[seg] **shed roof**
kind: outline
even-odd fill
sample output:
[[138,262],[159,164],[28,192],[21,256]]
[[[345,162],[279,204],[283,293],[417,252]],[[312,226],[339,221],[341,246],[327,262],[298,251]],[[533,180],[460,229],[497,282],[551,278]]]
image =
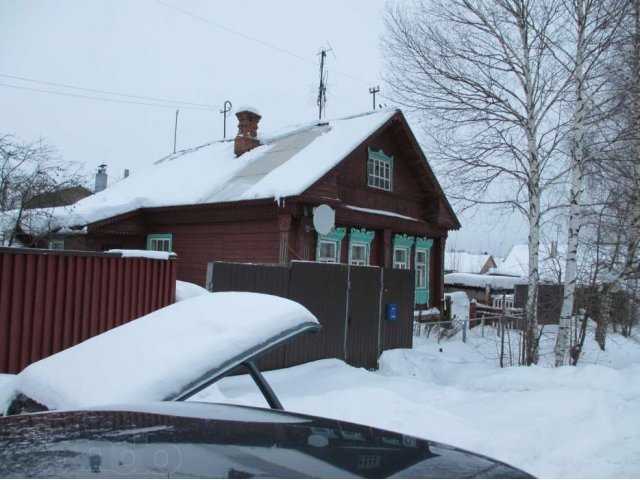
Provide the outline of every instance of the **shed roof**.
[[445,270],[463,273],[480,273],[491,257],[489,254],[476,254],[465,252],[455,252],[447,251],[445,254]]

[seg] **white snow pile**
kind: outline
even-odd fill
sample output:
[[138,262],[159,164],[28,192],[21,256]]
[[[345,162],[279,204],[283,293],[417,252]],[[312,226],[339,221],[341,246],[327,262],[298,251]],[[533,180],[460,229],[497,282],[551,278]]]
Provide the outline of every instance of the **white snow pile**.
[[176,302],[184,301],[197,296],[209,293],[206,289],[200,286],[193,283],[177,280],[176,283]]
[[[438,343],[437,336],[414,338],[414,348],[385,351],[380,360],[380,370],[376,372],[351,367],[336,359],[323,360],[264,374],[287,410],[366,424],[454,445],[495,458],[543,478],[639,478],[640,473],[640,346],[637,341],[612,334],[608,339],[607,352],[600,352],[590,331],[583,358],[577,367],[546,368],[540,367],[519,367],[499,368],[497,358],[499,340],[494,329],[486,327],[482,338],[480,328],[468,331],[469,343],[462,343],[460,335],[451,341]],[[267,406],[248,376],[224,378],[216,392],[203,392],[193,399],[250,405]]]
[[485,288],[488,286],[494,289],[514,289],[516,284],[527,283],[527,277],[518,277],[495,275],[464,273],[450,273],[444,275],[444,281],[445,285],[455,285],[479,288]]
[[470,301],[468,296],[466,292],[451,292],[445,294],[445,297],[451,298],[451,320],[468,320],[470,311]]
[[316,318],[300,304],[283,298],[262,294],[242,292],[221,292],[201,295],[172,305],[120,326],[63,351],[32,364],[3,387],[4,398],[0,398],[0,405],[7,406],[7,396],[20,392],[51,409],[66,409],[108,404],[142,402],[162,400],[179,393],[190,383],[251,348],[295,327],[308,322],[317,323]]
[[107,253],[120,253],[122,257],[133,258],[143,258],[154,259],[167,260],[176,255],[175,253],[171,252],[159,251],[147,250],[125,249],[112,249],[107,251]]

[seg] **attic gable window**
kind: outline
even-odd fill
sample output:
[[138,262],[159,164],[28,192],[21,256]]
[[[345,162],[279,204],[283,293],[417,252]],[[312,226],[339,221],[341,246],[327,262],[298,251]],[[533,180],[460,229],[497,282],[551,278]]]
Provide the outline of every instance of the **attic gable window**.
[[172,238],[172,234],[151,234],[147,236],[147,243],[146,250],[173,252]]
[[393,191],[393,184],[392,180],[393,176],[393,156],[389,156],[385,155],[382,149],[375,151],[368,148],[367,173],[368,171],[367,182],[368,186],[389,191]]

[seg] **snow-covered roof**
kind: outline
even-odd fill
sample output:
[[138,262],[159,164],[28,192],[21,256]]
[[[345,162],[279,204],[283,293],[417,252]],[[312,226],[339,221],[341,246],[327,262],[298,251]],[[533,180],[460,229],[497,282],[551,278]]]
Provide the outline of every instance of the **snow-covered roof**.
[[72,206],[56,209],[57,226],[76,226],[89,224],[145,207],[160,207],[272,198],[277,199],[301,194],[342,160],[394,115],[399,110],[389,108],[341,119],[313,123],[294,127],[275,135],[259,137],[261,145],[236,158],[233,139],[218,141],[172,154],[158,161],[148,169],[140,171],[98,193],[81,200]]
[[204,294],[176,303],[94,337],[63,351],[32,364],[3,386],[0,395],[0,406],[6,407],[9,400],[18,392],[52,409],[64,409],[107,404],[164,400],[182,392],[207,375],[232,366],[228,362],[257,347],[264,347],[279,336],[303,327],[307,324],[318,324],[317,319],[303,306],[290,300],[270,295],[242,292],[219,292]]
[[465,252],[455,252],[447,251],[445,254],[445,270],[464,273],[481,273],[482,268],[485,266],[491,257],[489,254],[476,254]]
[[494,289],[514,289],[516,284],[527,283],[527,277],[522,277],[491,275],[464,273],[450,273],[444,275],[444,281],[445,285],[456,285],[475,288],[484,288],[488,286]]
[[[541,281],[555,282],[562,281],[564,276],[565,258],[566,245],[545,244],[540,244],[539,253],[539,276]],[[528,245],[524,244],[519,244],[513,246],[506,258],[501,262],[499,267],[489,272],[504,275],[522,277],[528,277],[529,256]]]

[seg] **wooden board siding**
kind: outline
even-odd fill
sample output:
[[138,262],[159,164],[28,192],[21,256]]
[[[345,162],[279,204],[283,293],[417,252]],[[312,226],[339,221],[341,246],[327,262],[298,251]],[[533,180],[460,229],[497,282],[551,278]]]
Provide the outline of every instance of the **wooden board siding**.
[[[342,162],[328,174],[310,188],[305,194],[310,196],[314,196],[340,199],[345,205],[349,205],[378,210],[390,211],[413,218],[423,218],[425,214],[425,185],[418,183],[418,173],[407,161],[406,154],[401,151],[396,140],[386,129],[358,147]],[[393,192],[367,186],[367,171],[368,149],[377,150],[382,149],[386,155],[394,156],[393,177]]]
[[278,221],[274,220],[268,220],[227,223],[199,224],[164,226],[160,227],[151,225],[148,233],[171,233],[173,237],[173,249],[180,259],[178,267],[178,279],[204,286],[206,281],[206,264],[211,261],[264,263],[268,264],[278,263],[279,243]]

